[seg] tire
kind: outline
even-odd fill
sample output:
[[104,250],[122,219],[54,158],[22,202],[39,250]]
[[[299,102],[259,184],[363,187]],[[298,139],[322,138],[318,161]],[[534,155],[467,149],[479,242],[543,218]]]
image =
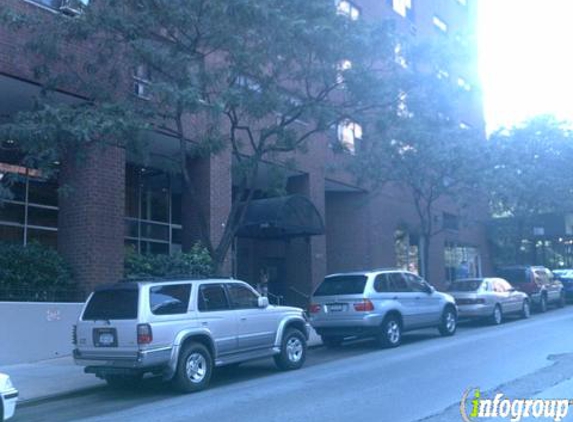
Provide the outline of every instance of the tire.
[[500,325],[503,321],[504,318],[502,309],[500,305],[496,304],[494,308],[493,312],[490,318],[490,323],[493,325]]
[[213,360],[210,352],[203,344],[197,343],[191,343],[182,350],[179,358],[175,375],[173,380],[176,388],[183,393],[190,393],[200,391],[208,387],[212,375],[213,367]]
[[528,299],[525,299],[523,302],[521,314],[522,318],[525,319],[529,318],[531,313],[531,309],[530,304]]
[[381,326],[380,331],[376,337],[376,340],[379,346],[387,348],[393,348],[397,347],[401,344],[402,336],[402,325],[401,321],[399,317],[395,315],[388,315],[384,320]]
[[442,315],[441,322],[438,328],[439,331],[442,336],[453,336],[457,329],[457,315],[455,310],[451,306],[447,306],[444,310]]
[[337,336],[328,336],[323,335],[321,337],[322,342],[326,348],[336,348],[340,347],[343,341],[343,337]]
[[548,307],[547,302],[547,296],[544,294],[542,294],[539,305],[538,304],[538,309],[540,313],[544,313],[546,312]]
[[307,344],[306,339],[302,332],[294,328],[289,328],[284,335],[282,341],[280,353],[274,356],[275,363],[280,370],[293,370],[300,369],[303,365],[306,359]]
[[566,300],[565,293],[562,291],[560,294],[560,296],[557,304],[558,308],[564,308],[566,305]]
[[143,377],[143,373],[138,375],[105,375],[104,378],[108,386],[113,389],[131,389],[137,387],[140,383]]

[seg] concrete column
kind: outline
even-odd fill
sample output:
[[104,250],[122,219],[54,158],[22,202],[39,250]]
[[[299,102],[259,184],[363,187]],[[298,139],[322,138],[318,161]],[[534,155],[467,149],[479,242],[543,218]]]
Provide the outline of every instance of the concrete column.
[[86,294],[99,284],[115,282],[123,277],[125,193],[125,150],[117,147],[95,145],[70,155],[63,160],[61,169],[58,226],[58,249],[72,267],[75,279]]

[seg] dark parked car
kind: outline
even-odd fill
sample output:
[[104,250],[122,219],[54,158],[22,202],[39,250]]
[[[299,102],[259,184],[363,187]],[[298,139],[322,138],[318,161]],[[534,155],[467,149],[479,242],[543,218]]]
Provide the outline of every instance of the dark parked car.
[[565,295],[568,300],[573,300],[573,269],[560,269],[558,270],[553,270],[555,277],[561,281],[564,287]]
[[549,304],[553,303],[560,307],[565,306],[565,292],[562,283],[553,274],[550,270],[542,266],[513,266],[501,268],[497,275],[505,279],[516,289],[529,295],[532,304],[541,312],[545,312]]

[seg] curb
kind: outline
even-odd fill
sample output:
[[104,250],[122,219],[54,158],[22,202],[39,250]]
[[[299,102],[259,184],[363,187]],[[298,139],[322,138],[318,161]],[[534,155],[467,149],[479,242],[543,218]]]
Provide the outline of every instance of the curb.
[[102,390],[106,387],[104,383],[103,385],[99,385],[87,387],[82,387],[74,390],[51,394],[40,397],[22,400],[18,400],[17,405],[18,408],[26,408],[31,407],[42,404],[47,402],[77,397],[92,393],[97,391]]

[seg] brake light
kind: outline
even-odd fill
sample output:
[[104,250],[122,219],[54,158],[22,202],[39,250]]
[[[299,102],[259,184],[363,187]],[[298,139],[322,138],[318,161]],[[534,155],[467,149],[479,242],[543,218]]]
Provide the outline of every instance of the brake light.
[[138,324],[137,327],[137,342],[139,345],[143,344],[147,344],[151,343],[153,339],[151,326],[148,324]]
[[372,302],[368,299],[365,299],[361,302],[354,303],[354,307],[355,311],[362,312],[372,311],[374,310],[374,306]]
[[73,345],[77,345],[77,325],[74,324],[72,328],[72,343]]
[[321,309],[321,305],[317,304],[310,304],[308,310],[309,308],[309,313],[319,313]]

